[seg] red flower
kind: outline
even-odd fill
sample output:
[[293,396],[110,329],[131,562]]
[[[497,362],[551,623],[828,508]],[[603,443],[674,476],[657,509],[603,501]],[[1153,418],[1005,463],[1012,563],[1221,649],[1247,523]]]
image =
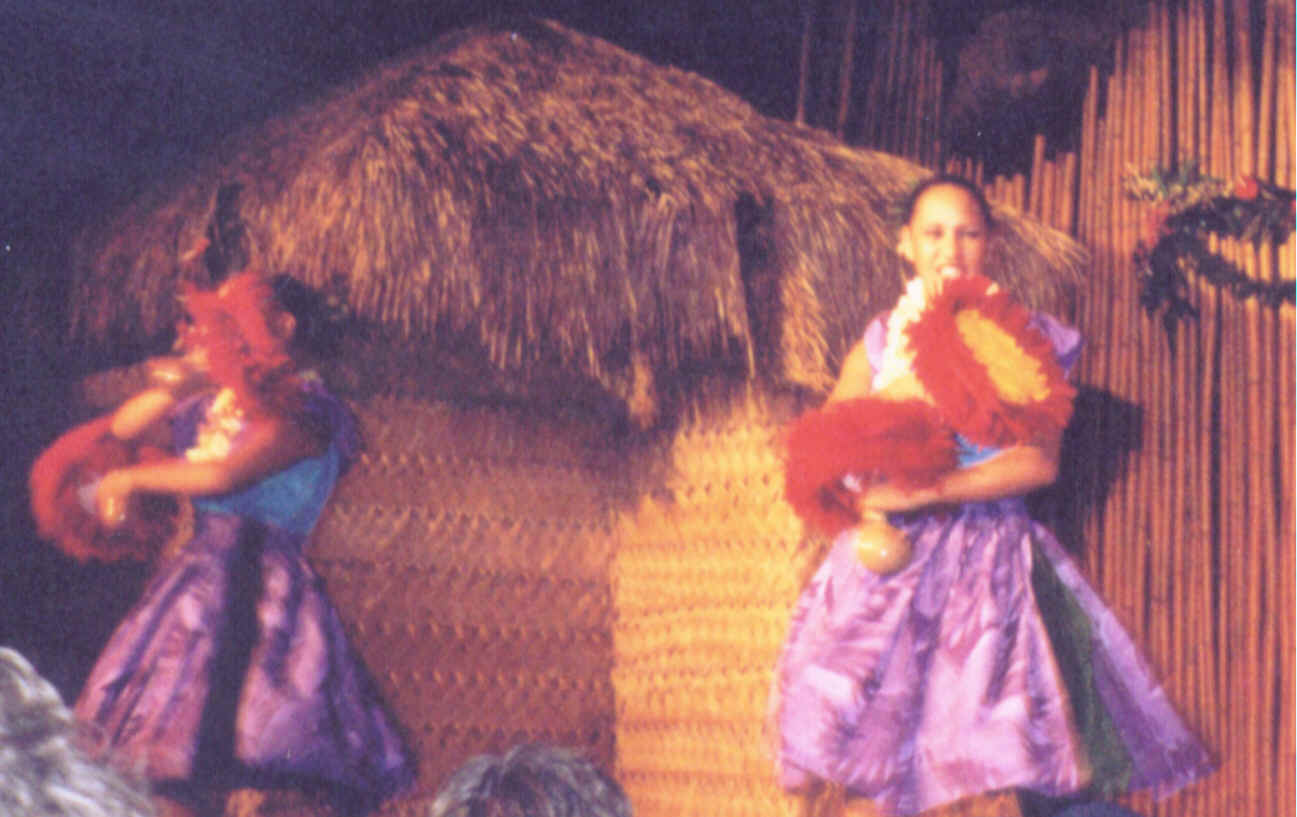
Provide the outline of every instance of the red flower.
[[1235,197],[1244,200],[1248,201],[1256,199],[1260,192],[1260,186],[1258,180],[1253,176],[1242,176],[1236,183],[1232,192]]
[[1145,245],[1151,247],[1167,234],[1166,221],[1170,213],[1168,206],[1160,202],[1152,205],[1146,213],[1142,240]]

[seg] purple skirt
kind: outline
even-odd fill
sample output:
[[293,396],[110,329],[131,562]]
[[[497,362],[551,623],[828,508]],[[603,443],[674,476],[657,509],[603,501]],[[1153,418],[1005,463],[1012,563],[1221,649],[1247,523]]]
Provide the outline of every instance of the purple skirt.
[[301,555],[302,537],[232,515],[199,512],[195,537],[180,553],[162,565],[142,599],[116,629],[92,671],[76,705],[77,716],[89,725],[104,749],[159,783],[204,786],[319,785],[371,806],[413,780],[412,761],[371,684],[346,641],[339,618],[323,593],[322,583]]
[[[914,559],[903,571],[881,578],[859,564],[849,535],[840,536],[797,604],[776,676],[782,784],[795,789],[815,778],[833,781],[897,814],[909,815],[961,798],[998,789],[1026,788],[1054,797],[1089,789],[1153,788],[1164,794],[1205,774],[1213,766],[1205,749],[1184,725],[1129,638],[1049,532],[1030,519],[1021,500],[1011,499],[892,518],[914,544]],[[1046,620],[1061,604],[1073,611],[1073,623]],[[1044,586],[1056,588],[1052,599],[1038,598]]]

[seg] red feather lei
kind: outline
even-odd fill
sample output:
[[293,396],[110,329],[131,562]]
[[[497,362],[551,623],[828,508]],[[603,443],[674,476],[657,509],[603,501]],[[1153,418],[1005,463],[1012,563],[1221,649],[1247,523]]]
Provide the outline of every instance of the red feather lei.
[[83,506],[81,494],[109,471],[135,463],[161,459],[167,456],[165,451],[122,441],[111,434],[111,413],[70,429],[48,447],[34,462],[29,474],[29,496],[38,534],[78,561],[93,559],[110,562],[126,559],[148,561],[185,540],[190,532],[186,526],[192,522],[192,507],[187,501],[170,495],[142,494],[132,498],[127,521],[118,527],[105,527],[91,510]]
[[932,400],[891,401],[876,397],[857,398],[806,412],[790,425],[786,439],[785,496],[798,515],[810,526],[832,535],[861,521],[841,480],[848,474],[891,480],[904,489],[934,484],[940,476],[958,466],[956,431],[976,444],[1001,447],[1061,434],[1070,417],[1075,389],[1066,381],[1048,338],[1030,325],[1030,313],[983,275],[948,279],[905,332],[913,354],[913,372]]
[[932,484],[939,476],[957,466],[957,451],[954,437],[931,406],[919,400],[891,401],[870,396],[831,404],[823,408],[807,411],[791,424],[787,432],[787,457],[785,475],[785,497],[804,521],[830,536],[861,521],[840,480],[849,473],[866,479],[885,478],[910,489]]
[[1060,435],[1070,419],[1075,389],[1066,380],[1048,337],[1030,325],[1031,314],[1009,295],[984,276],[969,275],[948,279],[908,329],[908,339],[914,354],[913,371],[948,424],[965,437],[978,445],[1002,447]]

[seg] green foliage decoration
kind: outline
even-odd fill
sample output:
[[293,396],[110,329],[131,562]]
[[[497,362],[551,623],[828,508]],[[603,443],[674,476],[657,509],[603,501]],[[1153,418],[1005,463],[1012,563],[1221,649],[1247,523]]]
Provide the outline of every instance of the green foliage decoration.
[[1189,275],[1196,275],[1241,299],[1254,298],[1270,306],[1294,302],[1294,281],[1267,282],[1251,278],[1235,265],[1209,249],[1208,235],[1258,243],[1283,244],[1294,229],[1294,191],[1247,175],[1232,183],[1203,174],[1195,161],[1168,168],[1156,167],[1144,174],[1129,170],[1122,183],[1127,197],[1152,204],[1133,257],[1140,280],[1140,303],[1150,315],[1159,313],[1170,338],[1178,322],[1198,315],[1188,296]]

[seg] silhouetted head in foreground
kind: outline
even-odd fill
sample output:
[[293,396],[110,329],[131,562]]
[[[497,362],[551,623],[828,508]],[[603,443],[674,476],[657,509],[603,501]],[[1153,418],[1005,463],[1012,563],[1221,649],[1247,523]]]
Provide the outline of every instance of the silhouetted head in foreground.
[[87,756],[77,744],[78,726],[53,685],[38,674],[23,656],[9,648],[0,647],[0,813],[8,817],[146,817],[154,813],[152,803],[143,783],[134,781]]
[[586,759],[567,749],[528,744],[514,747],[502,755],[483,755],[472,758],[455,772],[438,793],[427,817],[631,817],[630,805],[620,786]]

